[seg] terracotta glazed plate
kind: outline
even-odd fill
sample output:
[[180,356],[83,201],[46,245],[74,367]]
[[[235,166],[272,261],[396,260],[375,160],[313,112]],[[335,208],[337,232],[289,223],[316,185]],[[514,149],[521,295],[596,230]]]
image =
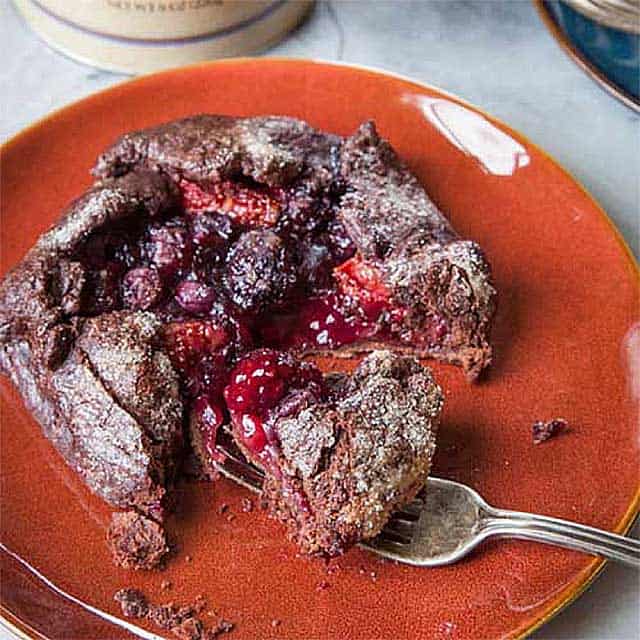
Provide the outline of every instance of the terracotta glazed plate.
[[[435,88],[372,71],[320,63],[282,60],[234,60],[166,72],[126,83],[61,110],[9,141],[2,150],[2,271],[14,265],[65,204],[90,183],[88,171],[99,151],[122,132],[192,113],[215,112],[242,115],[272,113],[298,116],[325,130],[348,134],[370,117],[421,178],[434,200],[449,214],[457,230],[481,243],[492,262],[501,299],[495,329],[496,362],[480,385],[469,386],[458,368],[432,365],[447,397],[435,474],[469,483],[497,506],[539,512],[621,532],[629,527],[639,506],[638,359],[640,355],[640,302],[637,267],[620,237],[598,205],[548,156],[504,125]],[[427,571],[388,563],[357,549],[330,566],[297,557],[295,549],[283,539],[281,528],[259,512],[243,513],[239,503],[246,492],[227,483],[186,485],[180,488],[179,510],[169,525],[180,550],[163,573],[128,573],[112,566],[103,540],[110,510],[87,492],[43,438],[12,387],[2,380],[1,484],[2,608],[6,619],[36,638],[128,638],[130,632],[85,608],[120,618],[113,592],[124,586],[142,587],[155,602],[185,602],[202,593],[217,613],[237,623],[233,638],[521,638],[582,591],[601,567],[601,562],[581,554],[526,542],[493,542],[456,566]],[[571,431],[538,447],[531,444],[530,423],[558,415],[569,419]],[[164,579],[173,583],[170,591],[160,589]],[[218,513],[223,502],[231,506],[225,514]],[[323,361],[326,367],[350,365]]]

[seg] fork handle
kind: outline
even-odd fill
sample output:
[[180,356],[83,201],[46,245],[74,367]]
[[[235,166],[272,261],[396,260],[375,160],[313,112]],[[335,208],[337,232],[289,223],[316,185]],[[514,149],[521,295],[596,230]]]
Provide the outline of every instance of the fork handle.
[[565,520],[527,513],[491,508],[482,520],[482,533],[487,537],[511,537],[542,542],[572,549],[614,560],[640,569],[640,541],[606,531]]

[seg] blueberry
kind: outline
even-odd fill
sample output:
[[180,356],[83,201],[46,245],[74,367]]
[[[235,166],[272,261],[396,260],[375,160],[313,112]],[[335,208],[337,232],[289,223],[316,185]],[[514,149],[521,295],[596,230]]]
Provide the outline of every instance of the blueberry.
[[122,292],[123,302],[126,307],[136,310],[147,310],[154,306],[160,299],[162,295],[162,283],[159,275],[156,270],[146,267],[138,267],[127,272],[123,279],[122,286]]
[[175,297],[179,305],[186,311],[193,314],[204,314],[210,311],[216,299],[216,293],[214,288],[210,286],[195,280],[184,280],[177,285]]

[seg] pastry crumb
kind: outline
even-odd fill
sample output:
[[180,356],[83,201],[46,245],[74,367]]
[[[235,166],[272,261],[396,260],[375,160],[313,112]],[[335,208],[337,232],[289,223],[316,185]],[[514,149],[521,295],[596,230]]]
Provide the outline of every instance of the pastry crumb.
[[231,631],[234,626],[232,622],[222,619],[213,627],[208,628],[199,616],[207,606],[203,595],[197,595],[193,603],[180,606],[172,602],[160,605],[155,605],[149,602],[144,593],[136,589],[127,588],[119,590],[113,598],[120,604],[123,615],[130,618],[145,618],[159,628],[170,632],[180,640],[212,640],[221,634]]
[[562,418],[555,418],[546,422],[542,421],[537,421],[532,424],[532,438],[534,444],[539,444],[567,429],[568,425],[568,421]]
[[149,605],[145,595],[140,590],[129,588],[125,588],[118,590],[114,596],[114,600],[120,604],[123,615],[128,618],[140,618],[147,616],[149,609]]
[[208,634],[206,637],[207,640],[213,640],[224,633],[228,633],[234,629],[234,624],[226,620],[222,619],[218,623],[214,628],[208,630]]
[[135,511],[113,512],[107,535],[108,544],[111,550],[114,563],[126,569],[141,569],[145,570],[157,568],[162,560],[169,550],[164,530],[159,523]]

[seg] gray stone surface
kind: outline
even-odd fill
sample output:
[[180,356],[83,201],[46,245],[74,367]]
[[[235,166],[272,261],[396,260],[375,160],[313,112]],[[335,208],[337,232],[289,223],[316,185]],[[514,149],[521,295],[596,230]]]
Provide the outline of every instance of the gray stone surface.
[[[509,123],[556,158],[597,198],[622,232],[637,257],[640,253],[640,118],[600,89],[565,56],[541,23],[529,0],[456,2],[443,0],[415,2],[338,2],[318,4],[310,20],[267,54],[340,60],[368,65],[410,76],[453,92]],[[4,53],[0,77],[0,140],[5,140],[26,125],[67,103],[120,81],[123,77],[80,65],[50,50],[26,28],[7,0],[0,0],[0,41]],[[571,607],[534,635],[539,640],[564,639],[623,640],[640,638],[639,573],[620,567],[608,567],[592,588]]]

